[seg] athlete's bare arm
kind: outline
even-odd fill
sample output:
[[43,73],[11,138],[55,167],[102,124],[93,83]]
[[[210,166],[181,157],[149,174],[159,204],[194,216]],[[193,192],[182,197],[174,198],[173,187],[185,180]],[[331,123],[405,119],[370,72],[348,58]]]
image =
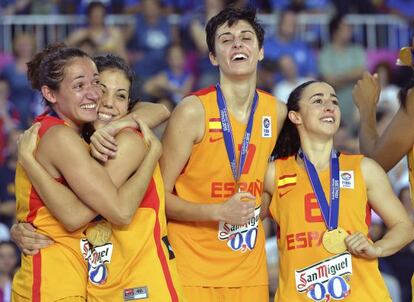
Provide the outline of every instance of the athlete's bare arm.
[[269,208],[275,188],[275,162],[273,161],[268,164],[264,180],[264,191],[262,195],[261,213],[260,214],[261,219],[264,219],[270,215],[269,210]]
[[277,101],[277,108],[278,120],[277,131],[278,131],[277,135],[278,137],[283,126],[285,120],[287,116],[287,105],[279,101]]
[[377,161],[383,167],[385,171],[388,171],[394,166],[410,151],[414,144],[414,90],[411,89],[407,97],[407,109],[400,108],[383,134],[379,138],[376,129],[376,106],[380,90],[378,80],[367,72],[365,72],[362,79],[357,84],[354,88],[353,93],[354,102],[360,111],[360,132],[359,136],[361,152]]
[[[35,187],[44,199],[53,214],[65,224],[69,229],[76,229],[90,221],[97,214],[79,201],[84,199],[88,206],[102,215],[112,223],[124,225],[129,223],[139,204],[139,200],[143,197],[161,152],[161,144],[157,141],[150,141],[151,147],[146,155],[144,144],[132,130],[126,130],[119,134],[120,146],[120,156],[108,163],[104,169],[94,160],[89,157],[81,161],[86,165],[84,172],[75,170],[81,168],[71,155],[64,154],[66,159],[73,160],[66,165],[58,161],[57,165],[71,188],[78,195],[79,199],[66,187],[56,184],[52,187],[50,182],[54,181],[48,173],[34,160],[24,160],[23,167],[29,166],[28,172],[37,173],[29,176],[33,178]],[[39,143],[39,150],[45,152],[48,147]],[[132,173],[131,179],[117,191],[117,187],[122,185]],[[79,156],[85,156],[85,153],[71,149]],[[104,191],[108,192],[112,197],[104,197]],[[110,179],[105,169],[112,174]],[[105,186],[112,186],[109,191]],[[92,173],[98,169],[97,175]],[[45,140],[47,132],[41,142]],[[142,162],[137,171],[133,173]],[[56,194],[61,197],[56,199]],[[76,143],[83,144],[82,141]],[[72,165],[73,169],[67,165]],[[99,189],[99,185],[104,186]],[[54,162],[58,160],[53,158]],[[101,177],[105,178],[103,182]]]
[[384,171],[375,161],[369,158],[364,158],[361,163],[361,167],[367,190],[367,195],[370,205],[382,219],[386,225],[388,229],[387,233],[379,240],[372,244],[364,234],[358,232],[349,236],[345,241],[350,252],[357,256],[370,259],[380,257],[385,257],[394,254],[414,239],[414,227],[401,203],[395,195]]
[[105,163],[108,159],[116,156],[117,144],[115,137],[118,132],[125,128],[139,128],[139,127],[135,120],[140,120],[147,124],[149,128],[153,128],[159,125],[170,117],[170,112],[165,105],[146,102],[138,102],[129,114],[118,120],[114,121],[103,127],[95,131],[91,138],[91,154],[97,159]]
[[[237,193],[225,202],[213,204],[208,202],[201,204],[184,200],[173,194],[175,184],[176,180],[190,158],[193,146],[201,141],[204,135],[205,130],[204,119],[205,112],[199,100],[196,96],[190,96],[183,99],[173,112],[167,126],[163,139],[163,155],[160,162],[166,191],[166,206],[167,218],[182,221],[224,221],[234,224],[243,224],[254,215],[254,197],[249,193]],[[242,198],[251,200],[249,201],[241,201]]]

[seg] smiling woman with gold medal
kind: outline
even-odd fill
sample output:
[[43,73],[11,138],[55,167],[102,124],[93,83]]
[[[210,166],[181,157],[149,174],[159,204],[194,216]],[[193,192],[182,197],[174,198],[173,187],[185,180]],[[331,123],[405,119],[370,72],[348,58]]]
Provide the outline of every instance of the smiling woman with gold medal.
[[[376,162],[361,155],[348,155],[337,152],[333,147],[333,138],[339,127],[341,114],[337,97],[333,88],[325,82],[311,81],[298,86],[291,94],[287,103],[288,115],[276,146],[276,161],[269,164],[265,187],[267,192],[273,194],[269,212],[278,224],[278,246],[280,257],[279,287],[275,297],[275,302],[300,301],[326,301],[339,300],[359,302],[392,301],[378,269],[377,257],[386,257],[396,252],[413,239],[413,227],[404,209],[392,190],[385,173]],[[370,220],[370,208],[374,209],[381,217],[389,229],[383,238],[374,243],[367,237]]]

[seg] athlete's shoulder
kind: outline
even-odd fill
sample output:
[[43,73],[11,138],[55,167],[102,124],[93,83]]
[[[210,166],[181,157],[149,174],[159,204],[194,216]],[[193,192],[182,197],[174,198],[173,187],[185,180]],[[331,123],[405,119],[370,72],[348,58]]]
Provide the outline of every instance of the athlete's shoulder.
[[34,123],[37,122],[41,124],[40,128],[38,133],[41,138],[50,128],[60,125],[64,125],[65,123],[64,121],[56,117],[47,115],[47,111],[43,114],[38,116],[34,119]]
[[264,90],[257,88],[256,90],[260,96],[262,96],[266,98],[267,99],[272,100],[276,100],[276,98],[270,93]]
[[203,106],[198,96],[194,95],[190,95],[183,98],[183,99],[176,107],[172,113],[171,119],[172,118],[177,115],[182,118],[195,119],[202,118],[204,115],[204,111]]
[[216,89],[214,85],[211,85],[211,86],[200,89],[191,93],[190,95],[198,96],[198,97],[210,94],[216,92]]
[[339,154],[339,159],[343,161],[347,161],[351,162],[360,161],[364,158],[364,155],[362,154],[356,153],[352,153],[342,152],[342,150]]

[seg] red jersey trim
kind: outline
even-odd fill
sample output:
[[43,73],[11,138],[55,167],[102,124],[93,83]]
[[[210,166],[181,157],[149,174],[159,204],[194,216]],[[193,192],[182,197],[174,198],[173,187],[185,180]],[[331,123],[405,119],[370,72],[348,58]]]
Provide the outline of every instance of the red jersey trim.
[[159,206],[160,202],[159,197],[156,190],[156,185],[153,177],[152,178],[140,207],[143,208],[150,208],[155,209],[156,217],[153,234],[156,245],[157,252],[161,265],[170,295],[173,302],[178,302],[178,296],[172,280],[167,261],[165,254],[163,250],[161,239],[161,229],[159,221]]
[[371,208],[368,202],[366,206],[366,211],[365,222],[368,228],[370,227],[371,223]]
[[40,292],[41,286],[41,251],[38,252],[38,253],[34,255],[32,259],[33,270],[32,297],[32,301],[35,302],[40,302],[41,300],[41,290]]
[[210,86],[206,88],[201,89],[190,94],[191,95],[200,96],[205,95],[214,91],[215,91],[215,86],[213,85],[211,86]]
[[[36,217],[38,209],[44,206],[44,204],[32,184],[31,189],[29,197],[29,212],[26,219],[29,222],[33,222]],[[35,118],[35,122],[41,122],[41,127],[40,127],[38,136],[40,138],[45,134],[47,130],[56,125],[61,125],[65,124],[63,120],[52,116],[48,116],[46,111],[45,113]],[[64,183],[64,178],[58,178],[57,181]]]

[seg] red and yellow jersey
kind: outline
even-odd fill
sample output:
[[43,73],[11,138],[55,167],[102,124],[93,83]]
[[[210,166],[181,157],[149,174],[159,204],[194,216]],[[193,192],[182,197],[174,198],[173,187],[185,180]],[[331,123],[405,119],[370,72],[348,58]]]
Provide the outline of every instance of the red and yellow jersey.
[[[165,212],[165,198],[163,182],[158,164],[146,193],[130,224],[126,226],[112,226],[112,236],[109,244],[98,249],[104,251],[111,249],[112,255],[106,265],[108,269],[106,281],[102,284],[97,284],[89,281],[87,290],[88,294],[88,301],[115,301],[123,301],[143,299],[150,301],[183,301],[181,285],[179,281],[174,254],[169,244],[167,236],[167,228]],[[91,252],[91,260],[96,262],[97,257]],[[95,262],[91,266],[97,267]]]
[[[323,234],[327,229],[305,168],[298,165],[294,155],[290,157],[276,160],[275,164],[276,172],[275,184],[276,188],[270,207],[270,211],[272,216],[278,224],[279,274],[278,289],[275,298],[276,302],[295,301],[324,301],[339,300],[359,302],[364,301],[391,301],[384,282],[379,272],[377,260],[368,260],[352,256],[347,252],[336,255],[331,254],[325,250],[321,242]],[[365,182],[360,168],[363,155],[347,155],[341,154],[339,158],[340,172],[340,182],[339,215],[338,225],[350,233],[359,231],[367,236],[370,222],[370,209],[367,199]],[[326,169],[318,174],[327,199],[329,202],[330,180],[330,170]]]
[[[77,296],[86,297],[87,270],[85,261],[82,258],[80,251],[80,242],[83,232],[83,228],[71,233],[67,232],[59,221],[55,219],[46,207],[29,180],[22,166],[18,164],[16,170],[16,201],[17,207],[16,214],[18,222],[29,222],[36,228],[39,233],[44,234],[53,239],[55,243],[47,247],[40,250],[39,253],[33,256],[27,256],[22,254],[21,267],[14,277],[12,289],[19,295],[36,302],[45,301],[53,301],[71,296]],[[62,120],[52,116],[42,115],[36,119],[42,124],[38,134],[41,140],[47,130],[54,126],[65,124]],[[66,183],[62,180],[57,180],[64,184]]]
[[[254,118],[252,133],[245,163],[239,183],[240,191],[248,191],[256,196],[256,206],[255,217],[244,226],[236,226],[221,222],[187,222],[169,221],[168,228],[171,243],[177,256],[177,267],[184,286],[233,287],[263,285],[268,284],[264,244],[265,240],[263,228],[259,216],[264,177],[269,158],[276,142],[277,130],[277,102],[271,95],[258,91],[258,103]],[[176,193],[180,198],[196,203],[216,203],[224,201],[237,192],[223,138],[219,112],[216,99],[217,94],[214,86],[194,93],[200,99],[205,112],[205,132],[201,141],[193,146],[192,152],[186,166],[177,179],[175,186]],[[237,162],[242,141],[245,133],[246,125],[239,122],[229,113],[236,153]]]

